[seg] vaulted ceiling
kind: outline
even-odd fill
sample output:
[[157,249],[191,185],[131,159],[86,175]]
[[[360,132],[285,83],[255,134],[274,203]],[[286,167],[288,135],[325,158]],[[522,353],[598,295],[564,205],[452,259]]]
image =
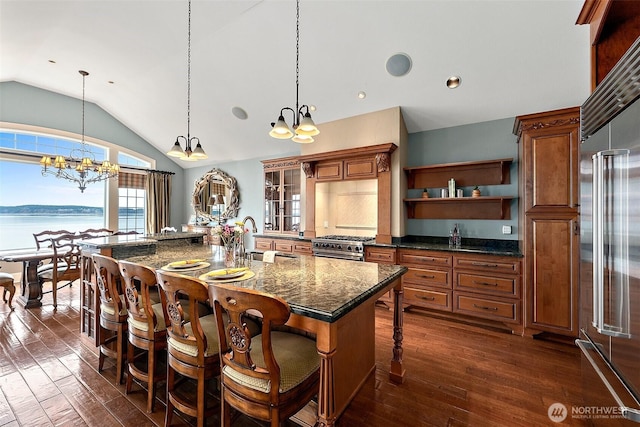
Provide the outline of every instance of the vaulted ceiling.
[[[323,123],[400,105],[409,133],[460,125],[582,104],[589,92],[589,28],[575,25],[583,0],[468,0],[302,0],[300,6],[300,59],[299,102],[316,106],[313,118],[320,128]],[[85,96],[165,153],[179,135],[187,134],[187,0],[0,0],[0,81],[16,81],[75,97],[82,97],[80,69],[88,71]],[[283,106],[296,106],[296,5],[294,0],[192,0],[191,101],[191,135],[199,137],[212,163],[280,155],[298,150],[294,142],[273,139],[267,134]],[[409,73],[401,77],[390,76],[385,66],[388,57],[403,52],[413,59]],[[444,84],[451,74],[462,77],[462,85],[453,91]],[[243,108],[249,116],[243,121],[232,114],[232,107]],[[179,163],[186,168],[200,163]],[[367,93],[363,100],[357,96],[360,91]]]

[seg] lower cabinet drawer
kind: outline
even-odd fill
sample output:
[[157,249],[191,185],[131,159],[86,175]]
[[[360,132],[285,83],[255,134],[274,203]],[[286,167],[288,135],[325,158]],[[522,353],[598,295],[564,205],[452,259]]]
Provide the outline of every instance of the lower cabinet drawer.
[[467,273],[457,272],[454,283],[454,289],[461,291],[466,290],[472,292],[478,292],[490,294],[506,296],[507,297],[512,296],[516,297],[520,295],[519,277],[508,276],[502,277],[495,275],[487,275]]
[[454,292],[454,306],[453,311],[458,313],[467,314],[494,320],[516,322],[520,322],[520,312],[519,301],[500,300],[491,298],[486,298]]
[[255,249],[264,251],[273,249],[272,248],[272,244],[271,240],[260,239],[256,238],[255,241]]
[[433,308],[445,311],[452,311],[451,302],[451,297],[452,293],[449,291],[445,291],[425,289],[419,289],[408,287],[404,287],[404,303],[406,304],[419,306],[427,308]]
[[293,245],[291,242],[275,240],[275,250],[278,251],[282,252],[291,253],[293,252]]
[[418,285],[439,286],[451,289],[450,270],[425,269],[409,268],[407,272],[402,277],[403,284],[406,286],[410,286],[412,284]]
[[312,253],[312,249],[310,244],[306,243],[295,243],[293,246],[293,252],[297,254],[302,254],[311,255]]

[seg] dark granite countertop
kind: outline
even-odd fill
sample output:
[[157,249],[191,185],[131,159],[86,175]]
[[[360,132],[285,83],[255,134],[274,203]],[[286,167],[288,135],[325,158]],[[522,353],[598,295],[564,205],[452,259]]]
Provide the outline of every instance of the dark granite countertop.
[[[238,286],[258,290],[280,296],[289,303],[293,313],[333,323],[406,272],[408,268],[397,265],[388,265],[300,255],[294,258],[281,259],[274,263],[265,263],[258,261],[251,261],[249,267],[255,274],[254,278],[233,283]],[[186,245],[181,247],[159,247],[156,254],[132,257],[128,260],[158,269],[171,262],[187,259],[204,259],[211,263],[207,268],[181,273],[197,277],[211,270],[223,268],[223,247],[196,245]]]
[[371,246],[412,249],[442,251],[455,253],[478,254],[501,256],[523,257],[519,249],[518,241],[508,240],[486,239],[463,238],[463,244],[459,247],[452,247],[448,245],[448,238],[444,237],[420,236],[408,236],[388,244],[365,243],[365,246]]
[[114,235],[89,239],[85,239],[79,242],[80,246],[99,249],[106,248],[111,248],[125,246],[140,246],[151,245],[166,241],[200,239],[201,244],[203,233],[187,232],[176,232],[178,233],[155,234],[143,235],[139,234],[125,235]]

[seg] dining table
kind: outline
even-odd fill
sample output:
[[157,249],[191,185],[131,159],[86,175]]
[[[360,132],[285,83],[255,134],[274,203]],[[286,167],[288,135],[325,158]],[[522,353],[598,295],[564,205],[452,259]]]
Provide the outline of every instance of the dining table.
[[392,289],[394,297],[394,329],[389,331],[389,340],[393,342],[389,371],[389,380],[395,383],[403,383],[405,371],[402,360],[402,301],[403,291],[401,277],[408,269],[402,266],[301,255],[293,257],[277,257],[274,263],[243,259],[244,273],[235,277],[209,273],[226,268],[221,250],[208,246],[198,248],[192,246],[185,250],[161,250],[152,255],[133,257],[127,260],[146,265],[151,268],[172,271],[199,278],[205,286],[212,287],[219,283],[232,283],[236,286],[266,292],[283,298],[289,305],[291,313],[287,325],[315,335],[317,351],[321,358],[320,371],[320,385],[314,417],[316,426],[334,426],[338,418],[376,368],[375,357],[376,342],[375,323],[376,300]]
[[11,262],[22,262],[22,267],[21,290],[18,300],[25,308],[42,307],[42,288],[38,278],[37,270],[40,263],[44,260],[52,258],[54,254],[52,249],[48,248],[37,249],[32,247],[31,249],[20,249],[4,251],[0,251],[0,261]]

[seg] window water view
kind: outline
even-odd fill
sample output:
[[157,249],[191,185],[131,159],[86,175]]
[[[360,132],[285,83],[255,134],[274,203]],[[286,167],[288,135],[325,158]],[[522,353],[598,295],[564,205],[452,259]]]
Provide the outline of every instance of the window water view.
[[[105,208],[108,204],[105,192],[106,188],[105,182],[90,183],[82,193],[76,183],[47,174],[43,177],[41,165],[36,160],[40,154],[55,155],[69,155],[71,150],[80,146],[78,141],[40,133],[33,133],[8,130],[0,130],[0,148],[9,149],[9,156],[0,158],[0,250],[32,248],[36,245],[32,234],[47,230],[66,230],[74,232],[91,228],[105,228],[107,223]],[[115,230],[145,232],[145,190],[138,185],[134,188],[129,188],[118,181],[118,198],[109,203],[118,203],[118,224],[108,227]],[[119,152],[118,159],[119,164],[140,168],[150,168],[150,163],[134,156]],[[97,145],[88,145],[97,161],[107,157],[107,149]],[[34,158],[33,153],[39,154]]]

